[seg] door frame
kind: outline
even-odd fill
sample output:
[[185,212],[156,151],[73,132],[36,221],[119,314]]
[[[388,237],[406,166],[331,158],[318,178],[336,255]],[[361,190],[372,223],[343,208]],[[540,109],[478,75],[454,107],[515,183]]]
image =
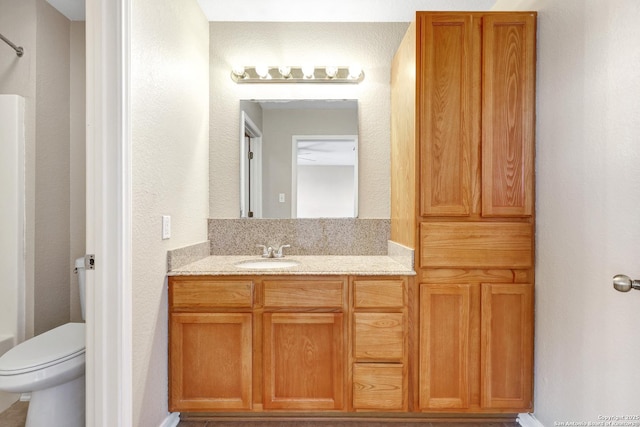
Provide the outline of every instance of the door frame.
[[87,63],[86,134],[87,139],[86,232],[86,253],[95,255],[95,270],[87,270],[86,317],[86,425],[92,427],[131,426],[133,421],[132,376],[132,212],[131,189],[132,176],[131,155],[130,94],[131,0],[86,0],[86,59]]
[[[251,119],[245,111],[241,111],[240,130],[239,138],[240,156],[240,218],[248,218],[248,206],[251,205],[253,212],[253,218],[262,218],[262,133],[260,129]],[[253,162],[248,162],[248,151],[245,142],[245,134],[249,134],[253,139]],[[251,174],[251,178],[249,181],[248,174],[250,168]],[[251,197],[250,204],[248,198]]]

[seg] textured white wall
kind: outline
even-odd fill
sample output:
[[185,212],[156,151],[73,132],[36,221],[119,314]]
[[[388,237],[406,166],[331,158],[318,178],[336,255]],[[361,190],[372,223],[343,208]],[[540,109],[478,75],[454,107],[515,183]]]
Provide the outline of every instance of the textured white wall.
[[[167,323],[166,250],[206,241],[207,237],[208,197],[209,67],[209,34],[208,23],[195,0],[141,0],[133,2],[132,12],[131,91],[132,102],[133,216],[133,366],[134,426],[159,426],[167,414]],[[172,238],[161,241],[161,215],[172,215]]]
[[638,399],[640,338],[636,328],[640,323],[640,292],[619,293],[612,289],[612,276],[620,272],[640,279],[640,167],[640,37],[640,3],[635,0],[519,0],[501,0],[495,7],[499,10],[538,10],[537,147],[537,214],[535,388],[535,414],[547,427],[563,421],[597,422],[599,416],[640,415],[640,404]]
[[[239,100],[244,99],[358,99],[359,119],[359,217],[364,218],[389,218],[390,176],[389,162],[390,120],[390,66],[392,58],[407,28],[409,23],[272,23],[211,22],[210,27],[211,42],[210,69],[211,104],[210,111],[210,217],[215,218],[235,218],[239,216]],[[366,76],[360,85],[296,84],[262,85],[248,84],[238,85],[229,78],[232,64],[257,65],[261,63],[272,65],[300,65],[311,63],[319,65],[361,63]]]

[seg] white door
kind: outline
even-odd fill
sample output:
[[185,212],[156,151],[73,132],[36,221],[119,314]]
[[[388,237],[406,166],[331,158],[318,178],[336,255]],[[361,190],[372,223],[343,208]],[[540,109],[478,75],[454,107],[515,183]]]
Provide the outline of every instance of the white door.
[[130,0],[86,0],[87,118],[87,191],[86,244],[87,252],[95,254],[96,268],[86,273],[87,283],[86,304],[87,341],[86,345],[87,427],[132,426],[131,281],[131,208],[130,187],[131,179],[129,105]]

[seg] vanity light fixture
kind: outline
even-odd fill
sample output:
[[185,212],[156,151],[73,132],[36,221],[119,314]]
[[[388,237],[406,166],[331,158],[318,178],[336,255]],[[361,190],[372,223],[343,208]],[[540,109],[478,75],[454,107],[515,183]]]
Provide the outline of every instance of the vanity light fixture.
[[233,66],[231,74],[231,79],[238,84],[243,83],[345,83],[358,84],[364,80],[364,73],[359,65],[343,66],[314,66],[306,65],[304,66]]

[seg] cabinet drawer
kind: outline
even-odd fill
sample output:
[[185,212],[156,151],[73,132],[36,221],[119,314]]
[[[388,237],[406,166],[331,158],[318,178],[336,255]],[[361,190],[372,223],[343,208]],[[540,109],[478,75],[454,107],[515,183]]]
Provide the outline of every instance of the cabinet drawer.
[[403,365],[399,364],[379,364],[368,363],[364,364],[354,364],[353,369],[353,409],[386,410],[400,410],[405,409],[404,400]]
[[420,242],[421,246],[420,267],[425,268],[459,267],[464,268],[531,268],[533,264],[533,229],[530,223],[489,222],[434,222],[420,224]]
[[403,361],[404,351],[403,339],[404,335],[403,320],[403,313],[354,313],[354,356],[357,361]]
[[311,281],[282,280],[266,280],[263,282],[264,292],[264,308],[339,308],[343,307],[344,295],[344,281],[339,279],[333,280]]
[[404,305],[404,280],[354,280],[354,308],[402,308]]
[[245,281],[194,280],[174,280],[170,282],[170,300],[171,308],[177,309],[184,308],[198,309],[215,308],[248,308],[252,307],[253,297],[252,299],[253,282],[249,280]]

